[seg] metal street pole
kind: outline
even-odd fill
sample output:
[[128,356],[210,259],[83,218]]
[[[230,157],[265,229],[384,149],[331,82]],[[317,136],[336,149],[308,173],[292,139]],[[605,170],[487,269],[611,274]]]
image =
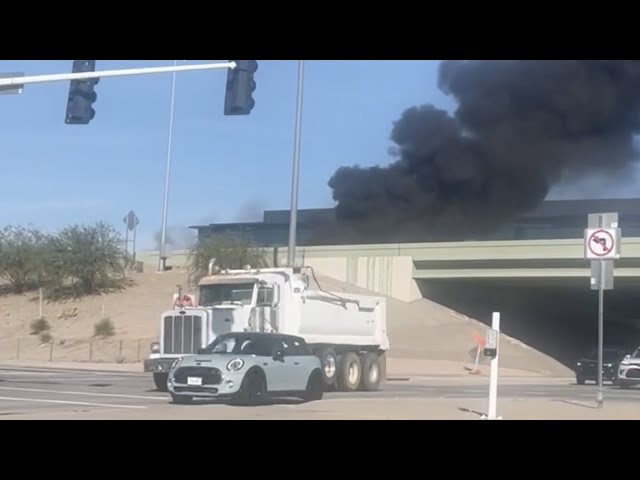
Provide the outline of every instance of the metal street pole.
[[292,268],[295,264],[295,252],[296,246],[297,224],[298,195],[299,189],[299,173],[300,163],[301,141],[302,114],[303,106],[304,74],[305,60],[298,60],[298,67],[297,97],[296,106],[295,131],[291,195],[291,203],[289,233],[288,258],[288,266]]
[[[171,101],[169,123],[168,144],[167,153],[163,208],[161,234],[161,242],[159,255],[158,272],[164,272],[166,268],[166,238],[168,207],[168,200],[170,184],[170,178],[172,154],[172,150],[174,123],[175,102],[176,82],[176,73],[174,70],[172,78]],[[174,67],[177,67],[178,60],[174,60]]]
[[604,329],[603,320],[604,286],[604,261],[600,261],[600,275],[598,293],[598,374],[597,378],[598,382],[598,387],[596,403],[598,407],[602,407],[604,402],[603,395],[603,352],[604,336],[603,327]]

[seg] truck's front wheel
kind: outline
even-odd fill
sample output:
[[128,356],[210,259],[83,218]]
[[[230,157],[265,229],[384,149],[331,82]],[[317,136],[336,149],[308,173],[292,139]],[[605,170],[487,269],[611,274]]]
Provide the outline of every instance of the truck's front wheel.
[[168,385],[167,387],[168,379],[168,373],[154,373],[153,376],[154,382],[156,387],[158,391],[163,392],[167,392],[168,390]]

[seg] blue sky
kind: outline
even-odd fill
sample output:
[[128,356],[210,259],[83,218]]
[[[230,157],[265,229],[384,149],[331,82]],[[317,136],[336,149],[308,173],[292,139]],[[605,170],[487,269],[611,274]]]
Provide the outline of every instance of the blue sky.
[[[96,117],[89,126],[71,126],[64,123],[68,82],[28,85],[22,95],[0,96],[0,141],[4,169],[0,194],[0,225],[30,223],[52,231],[68,224],[102,220],[123,229],[122,217],[132,208],[142,220],[139,229],[139,248],[152,248],[161,223],[171,85],[171,74],[103,79],[97,87]],[[168,224],[178,237],[185,226],[202,223],[253,220],[264,209],[285,209],[289,207],[297,61],[259,60],[255,108],[251,116],[234,118],[222,116],[226,71],[180,72],[177,84],[172,176]],[[391,125],[407,107],[428,102],[449,110],[453,103],[436,88],[438,61],[364,61],[320,60],[307,62],[303,127],[300,208],[333,206],[327,181],[339,166],[388,164]],[[27,75],[70,72],[72,60],[2,60],[2,72],[24,71]],[[97,69],[172,65],[173,60],[97,60]],[[190,64],[210,61],[189,59]]]

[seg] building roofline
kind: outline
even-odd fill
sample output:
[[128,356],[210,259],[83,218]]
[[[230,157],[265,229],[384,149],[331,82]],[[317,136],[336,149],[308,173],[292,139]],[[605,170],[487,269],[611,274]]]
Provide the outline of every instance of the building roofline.
[[[640,215],[640,198],[623,198],[619,199],[546,200],[535,209],[515,218],[527,219],[584,215],[592,213],[616,212],[622,215]],[[211,229],[238,228],[249,227],[266,229],[280,227],[286,223],[270,222],[261,221],[218,223],[191,226],[187,228],[198,230],[210,228]],[[313,213],[332,212],[334,208],[320,208],[300,209],[299,212]],[[264,210],[263,217],[268,214],[286,214],[290,210]],[[298,225],[305,226],[306,222],[299,220]]]

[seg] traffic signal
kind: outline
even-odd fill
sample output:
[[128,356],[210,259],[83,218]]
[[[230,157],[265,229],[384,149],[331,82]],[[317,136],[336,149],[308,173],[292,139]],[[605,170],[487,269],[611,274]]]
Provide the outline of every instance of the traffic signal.
[[255,101],[252,95],[256,88],[256,83],[254,79],[254,75],[258,68],[258,64],[256,60],[235,60],[236,68],[228,70],[224,110],[224,114],[228,116],[243,115],[249,115],[255,105]]
[[[100,79],[75,80],[71,80],[65,120],[66,124],[89,124],[91,120],[95,117],[95,111],[91,106],[97,101],[97,95],[94,88],[98,83]],[[72,73],[94,72],[96,60],[73,60],[73,66]]]

